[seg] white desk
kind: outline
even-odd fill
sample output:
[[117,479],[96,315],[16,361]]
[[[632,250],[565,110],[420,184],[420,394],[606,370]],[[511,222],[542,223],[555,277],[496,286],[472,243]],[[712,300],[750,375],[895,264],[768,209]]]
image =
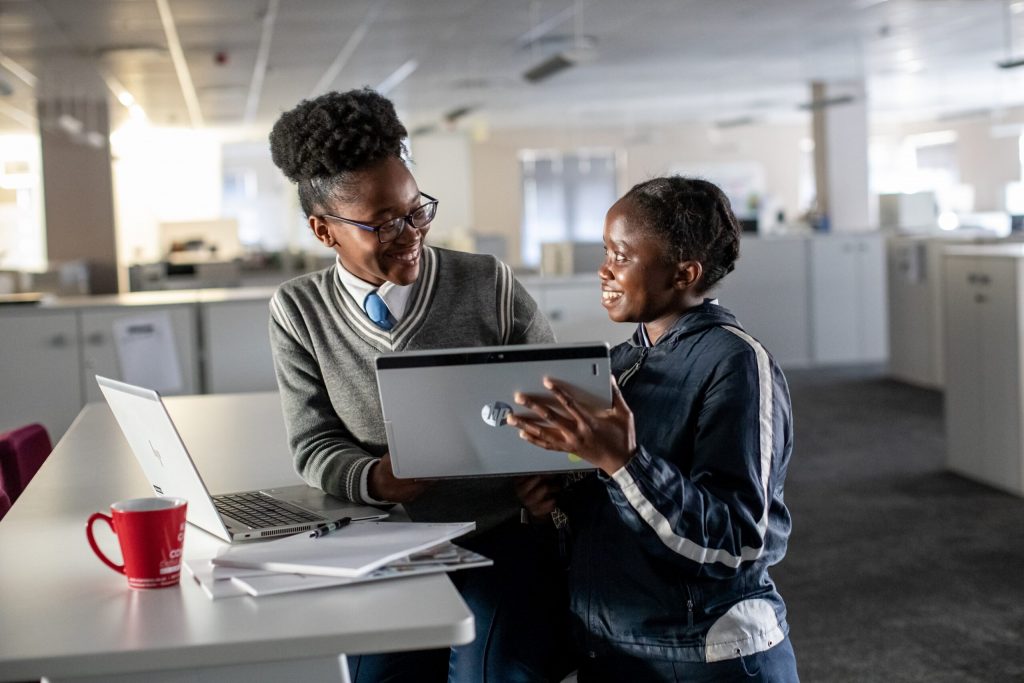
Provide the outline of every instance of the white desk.
[[[84,524],[90,512],[106,510],[111,501],[153,494],[105,403],[87,405],[13,508],[0,523],[0,680],[80,678],[102,680],[172,680],[189,668],[190,680],[296,680],[292,673],[301,672],[303,680],[312,680],[333,662],[336,674],[338,654],[419,649],[469,643],[474,634],[473,616],[445,575],[425,576],[357,587],[327,589],[260,598],[209,600],[185,570],[180,587],[136,592],[94,556],[85,539]],[[276,393],[176,397],[166,402],[212,492],[296,483]],[[222,542],[189,525],[185,542],[185,557],[211,556]],[[111,553],[120,557],[111,535]]]

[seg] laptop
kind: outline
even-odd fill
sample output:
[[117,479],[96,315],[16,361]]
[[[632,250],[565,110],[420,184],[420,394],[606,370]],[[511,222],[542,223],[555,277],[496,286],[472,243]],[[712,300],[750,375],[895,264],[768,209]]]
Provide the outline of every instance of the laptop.
[[300,485],[216,495],[210,494],[158,392],[96,375],[97,382],[131,448],[153,489],[158,495],[180,497],[188,501],[187,520],[194,525],[228,542],[252,541],[294,534],[346,517],[357,520],[386,518],[388,513],[369,506],[359,506],[339,500],[309,486]]
[[396,478],[442,478],[532,474],[593,469],[592,465],[574,455],[549,451],[535,446],[520,438],[518,430],[506,425],[508,413],[525,411],[513,401],[515,392],[548,394],[541,381],[545,375],[571,383],[577,398],[606,408],[611,406],[609,346],[603,343],[503,346],[403,352],[379,355],[375,362],[387,440]]

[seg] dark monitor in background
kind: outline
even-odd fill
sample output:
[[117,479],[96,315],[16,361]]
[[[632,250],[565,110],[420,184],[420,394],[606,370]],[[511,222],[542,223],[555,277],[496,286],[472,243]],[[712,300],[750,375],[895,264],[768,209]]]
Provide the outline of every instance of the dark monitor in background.
[[758,233],[758,220],[755,218],[750,219],[742,218],[738,220],[743,233]]
[[1024,232],[1024,214],[1019,214],[1017,215],[1011,215],[1011,232]]

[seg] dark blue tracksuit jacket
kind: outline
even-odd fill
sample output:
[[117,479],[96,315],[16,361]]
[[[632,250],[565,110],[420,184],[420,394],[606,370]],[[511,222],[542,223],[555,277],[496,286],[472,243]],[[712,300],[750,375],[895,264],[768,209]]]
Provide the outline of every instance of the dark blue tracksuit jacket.
[[692,662],[719,661],[766,650],[787,636],[786,608],[767,571],[785,552],[792,521],[783,501],[783,486],[792,449],[791,405],[784,376],[761,345],[741,329],[731,312],[710,301],[686,313],[653,347],[645,347],[642,332],[612,349],[612,368],[635,419],[639,453],[611,478],[602,473],[579,480],[565,491],[560,504],[569,518],[571,604],[575,634],[586,656],[617,654]]

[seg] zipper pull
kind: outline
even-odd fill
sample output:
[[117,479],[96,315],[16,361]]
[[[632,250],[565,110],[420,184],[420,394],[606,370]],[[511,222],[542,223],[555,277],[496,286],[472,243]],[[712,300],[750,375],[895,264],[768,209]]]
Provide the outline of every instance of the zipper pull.
[[648,351],[646,347],[642,347],[640,350],[640,356],[636,362],[626,370],[621,373],[617,379],[620,388],[624,386],[639,369],[644,361]]
[[694,624],[694,615],[693,610],[694,604],[692,598],[688,598],[687,603],[687,624],[689,628],[692,628]]

